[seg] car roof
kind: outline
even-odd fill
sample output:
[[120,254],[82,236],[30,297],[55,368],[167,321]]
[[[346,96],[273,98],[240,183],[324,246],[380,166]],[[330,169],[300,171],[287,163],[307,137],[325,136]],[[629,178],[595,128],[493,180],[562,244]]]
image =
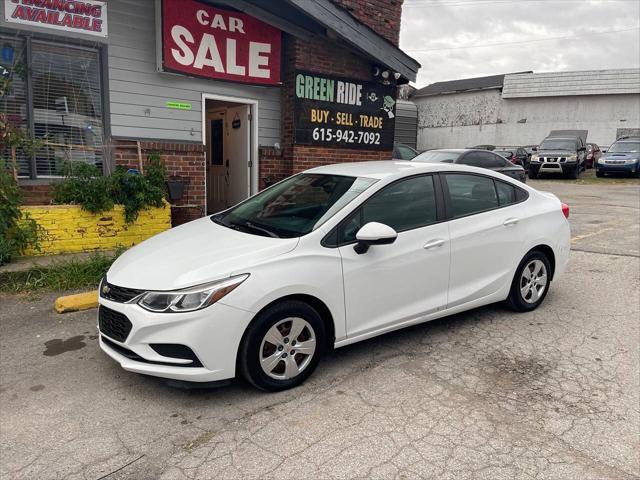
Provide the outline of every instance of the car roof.
[[420,173],[427,173],[445,171],[466,171],[487,174],[491,172],[489,170],[463,165],[447,163],[428,163],[408,161],[368,161],[364,162],[343,163],[321,166],[307,170],[303,173],[313,173],[331,175],[337,175],[380,179],[399,178],[413,174]]
[[614,143],[621,143],[632,142],[634,143],[640,141],[640,137],[623,137],[619,139]]

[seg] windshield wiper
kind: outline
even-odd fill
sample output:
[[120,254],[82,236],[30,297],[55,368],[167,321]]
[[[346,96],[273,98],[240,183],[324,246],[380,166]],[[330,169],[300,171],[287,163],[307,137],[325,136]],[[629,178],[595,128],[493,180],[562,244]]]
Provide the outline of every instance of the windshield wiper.
[[245,223],[239,226],[243,227],[247,227],[252,230],[262,232],[273,238],[281,238],[277,234],[265,228],[256,225],[248,221],[245,221]]

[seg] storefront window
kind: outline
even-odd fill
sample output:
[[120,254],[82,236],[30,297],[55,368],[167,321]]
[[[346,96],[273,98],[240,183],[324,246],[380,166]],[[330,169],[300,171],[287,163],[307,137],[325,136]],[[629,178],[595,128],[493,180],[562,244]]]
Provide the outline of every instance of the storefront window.
[[[39,141],[39,147],[31,154],[18,152],[17,159],[20,177],[43,178],[60,176],[65,162],[78,161],[96,165],[101,171],[103,164],[103,117],[101,76],[99,51],[94,49],[56,44],[34,40],[1,38],[2,66],[9,71],[11,91],[5,93],[0,104],[3,112],[13,119],[13,124],[29,130]],[[5,56],[5,48],[13,50]]]

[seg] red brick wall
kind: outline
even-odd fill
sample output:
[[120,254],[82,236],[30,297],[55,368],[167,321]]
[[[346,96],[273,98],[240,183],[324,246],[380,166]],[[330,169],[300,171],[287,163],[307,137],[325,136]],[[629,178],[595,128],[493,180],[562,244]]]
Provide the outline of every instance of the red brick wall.
[[36,184],[34,185],[20,185],[23,195],[23,204],[28,205],[45,205],[51,203],[51,198],[50,194],[51,188],[49,184]]
[[[168,178],[185,181],[185,187],[182,199],[177,201],[173,201],[172,214],[172,224],[175,226],[205,215],[205,203],[206,199],[205,182],[205,165],[204,146],[197,144],[153,142],[142,141],[141,145],[143,169],[148,157],[153,152],[159,152],[162,159],[167,169]],[[139,169],[139,163],[137,145],[135,141],[115,141],[114,155],[116,164],[131,168]]]
[[335,4],[339,5],[348,11],[358,20],[395,45],[399,44],[399,35],[403,0],[333,0]]

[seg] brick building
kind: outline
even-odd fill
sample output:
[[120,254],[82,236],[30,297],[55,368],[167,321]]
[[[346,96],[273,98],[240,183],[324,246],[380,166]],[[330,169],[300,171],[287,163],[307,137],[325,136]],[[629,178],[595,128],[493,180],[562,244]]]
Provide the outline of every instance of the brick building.
[[257,0],[130,0],[37,2],[22,0],[4,3],[0,20],[0,62],[6,75],[13,75],[12,89],[0,99],[0,109],[17,124],[44,140],[37,152],[19,152],[20,183],[27,194],[27,203],[48,203],[48,187],[60,173],[60,167],[67,160],[91,162],[108,174],[117,164],[140,170],[150,152],[160,152],[173,181],[184,185],[184,195],[172,201],[174,224],[223,209],[283,178],[316,165],[347,161],[379,160],[392,158],[396,86],[415,79],[419,64],[398,49],[402,0],[282,0],[274,3]]

